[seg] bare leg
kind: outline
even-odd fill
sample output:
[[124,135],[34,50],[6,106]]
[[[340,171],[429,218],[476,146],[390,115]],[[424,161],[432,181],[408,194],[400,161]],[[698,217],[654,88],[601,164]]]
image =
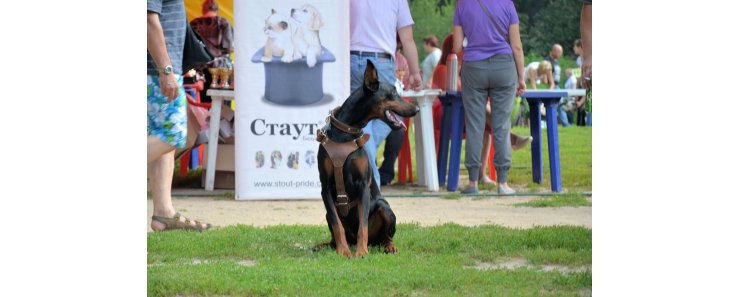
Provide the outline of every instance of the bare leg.
[[147,138],[147,164],[149,164],[160,157],[170,152],[175,150],[176,148],[166,143],[159,138],[155,136],[149,135]]
[[518,150],[523,148],[527,145],[531,143],[533,139],[530,135],[526,137],[517,135],[511,132],[510,131],[510,136],[511,146],[513,150]]
[[[488,131],[484,130],[483,139],[483,144],[481,154],[481,164],[478,181],[483,184],[493,184],[494,182],[488,178],[486,173],[486,169],[489,163],[488,158],[492,143],[492,134]],[[490,100],[486,106],[486,119],[490,119],[491,115]],[[485,126],[490,128],[490,122]]]
[[183,148],[176,149],[175,154],[175,160],[179,159],[182,155],[190,150],[194,146],[200,127],[194,114],[190,110],[189,106],[187,109],[187,138],[185,147]]
[[489,163],[488,161],[489,153],[492,143],[492,138],[490,133],[484,131],[483,144],[481,155],[481,161],[482,159],[481,167],[479,173],[479,182],[486,184],[490,184],[493,183],[488,177],[486,173],[487,168]]
[[[156,137],[152,136],[148,136],[148,160],[154,158],[154,160],[148,162],[148,177],[150,181],[151,189],[153,200],[153,215],[163,217],[171,218],[175,215],[176,211],[172,203],[171,190],[174,166],[174,158],[175,148]],[[166,227],[163,223],[153,220],[151,224],[151,228],[156,231],[165,229]],[[164,150],[164,153],[157,157],[153,154]],[[195,222],[190,223],[195,226]],[[206,227],[204,223],[202,227]]]
[[[176,212],[172,204],[171,197],[171,185],[174,167],[174,149],[173,149],[148,164],[148,176],[150,180],[151,188],[153,199],[153,215],[164,217],[173,217]],[[150,227],[154,230],[161,230],[167,227],[163,224],[153,220]]]

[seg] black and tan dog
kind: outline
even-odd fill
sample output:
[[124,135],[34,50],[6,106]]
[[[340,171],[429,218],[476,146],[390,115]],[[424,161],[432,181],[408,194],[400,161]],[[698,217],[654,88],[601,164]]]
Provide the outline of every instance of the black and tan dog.
[[326,217],[331,234],[331,242],[320,245],[331,245],[340,255],[351,257],[349,245],[356,244],[355,256],[362,256],[368,253],[368,245],[383,245],[386,253],[397,253],[392,241],[395,232],[396,218],[387,201],[380,196],[379,186],[375,183],[366,151],[362,148],[369,135],[364,135],[361,129],[372,119],[380,118],[393,129],[406,128],[401,117],[412,117],[419,111],[418,107],[403,101],[393,86],[378,79],[378,72],[369,60],[364,75],[364,85],[353,92],[342,106],[337,108],[330,113],[330,124],[317,132],[317,139],[321,142],[318,153],[318,166],[322,188],[322,197],[327,212]]

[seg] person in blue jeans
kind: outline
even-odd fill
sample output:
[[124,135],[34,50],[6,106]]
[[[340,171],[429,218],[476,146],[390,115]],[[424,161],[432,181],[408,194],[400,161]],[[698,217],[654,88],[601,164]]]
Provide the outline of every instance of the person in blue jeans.
[[[403,53],[408,61],[410,74],[409,82],[410,88],[419,91],[421,87],[421,77],[415,43],[413,39],[412,27],[414,23],[406,0],[352,0],[350,4],[350,18],[351,90],[353,91],[362,86],[364,73],[368,59],[375,65],[380,79],[392,85],[396,82],[394,56],[396,48],[396,34],[400,38],[403,48]],[[380,189],[380,176],[376,162],[377,151],[380,144],[391,132],[391,128],[381,120],[373,119],[362,130],[371,136],[363,147],[367,153],[375,182]]]

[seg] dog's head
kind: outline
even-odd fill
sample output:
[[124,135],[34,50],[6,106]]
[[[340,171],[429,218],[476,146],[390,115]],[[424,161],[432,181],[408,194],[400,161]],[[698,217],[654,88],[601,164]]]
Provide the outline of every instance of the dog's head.
[[275,159],[281,160],[282,159],[282,155],[280,151],[273,151],[271,155],[272,158]]
[[418,107],[403,100],[394,86],[384,81],[378,79],[378,74],[374,64],[368,59],[364,75],[363,86],[354,91],[345,102],[342,110],[348,111],[353,116],[346,122],[358,126],[364,126],[369,121],[376,118],[381,119],[394,130],[406,128],[402,117],[414,117],[419,110]]
[[310,30],[317,31],[323,26],[323,20],[320,14],[316,8],[309,4],[306,4],[296,9],[291,9],[291,17],[301,24],[307,26]]
[[282,15],[278,14],[273,8],[270,13],[272,14],[265,20],[265,24],[264,31],[270,38],[275,38],[281,34],[285,33],[290,32],[290,23],[287,18]]

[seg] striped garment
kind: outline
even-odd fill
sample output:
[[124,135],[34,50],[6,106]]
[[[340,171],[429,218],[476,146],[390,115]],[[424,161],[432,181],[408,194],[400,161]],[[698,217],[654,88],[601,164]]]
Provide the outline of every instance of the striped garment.
[[[175,74],[182,74],[182,64],[184,43],[186,31],[186,22],[187,22],[183,0],[147,0],[147,8],[148,12],[154,12],[159,14],[160,22],[163,29],[167,50]],[[147,55],[147,75],[159,75],[159,69],[167,65],[162,65],[158,68],[154,62],[149,52]]]

